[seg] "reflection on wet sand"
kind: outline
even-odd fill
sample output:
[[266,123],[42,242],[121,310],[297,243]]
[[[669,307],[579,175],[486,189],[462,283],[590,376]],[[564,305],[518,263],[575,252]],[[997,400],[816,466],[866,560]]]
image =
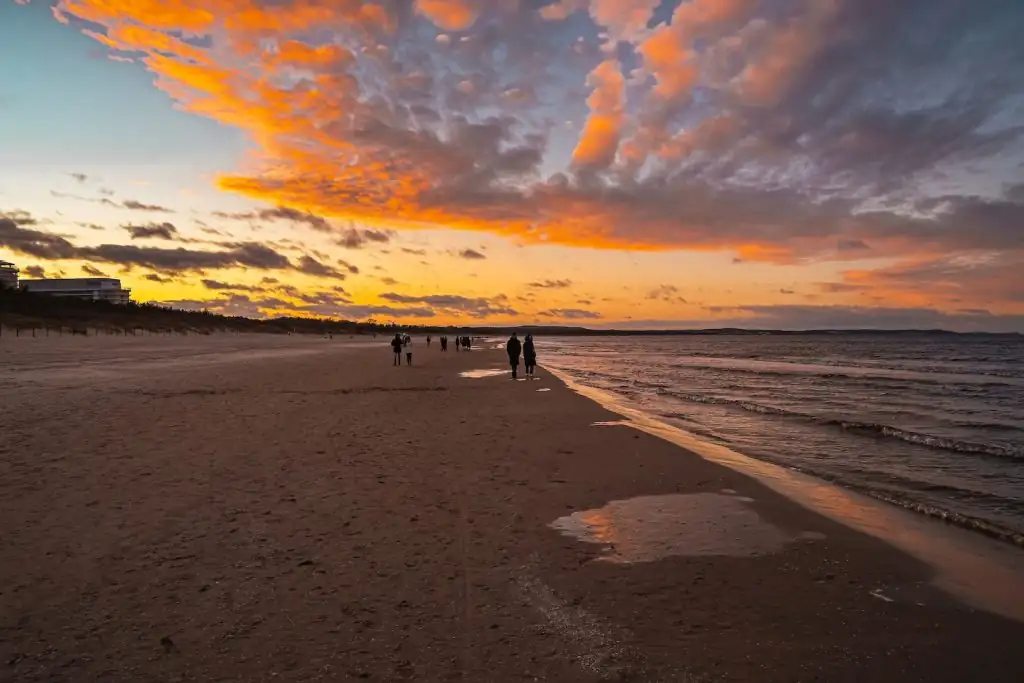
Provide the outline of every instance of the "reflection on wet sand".
[[613,501],[601,508],[577,512],[554,521],[550,526],[564,534],[585,542],[606,545],[606,554],[599,559],[617,563],[649,562],[671,556],[755,556],[779,551],[788,543],[809,537],[789,535],[763,519],[751,505],[737,497],[712,493],[649,496]]
[[477,369],[460,372],[458,376],[465,378],[479,379],[504,375],[508,374],[508,370],[493,368],[491,369]]

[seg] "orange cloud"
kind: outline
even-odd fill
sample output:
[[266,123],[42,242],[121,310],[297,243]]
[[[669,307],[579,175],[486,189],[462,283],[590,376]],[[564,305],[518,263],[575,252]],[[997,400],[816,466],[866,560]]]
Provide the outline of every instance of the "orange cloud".
[[593,89],[587,101],[591,111],[590,115],[581,133],[579,141],[573,153],[573,166],[588,169],[604,169],[614,161],[621,136],[624,117],[624,102],[625,80],[618,61],[614,59],[609,59],[600,63],[589,75],[587,81]]
[[739,93],[749,102],[762,105],[775,104],[789,86],[801,69],[807,66],[827,38],[826,26],[835,16],[839,7],[837,0],[808,0],[808,12],[794,19],[770,37],[767,46],[757,59],[749,63],[740,76],[738,86]]
[[463,31],[471,28],[478,18],[480,11],[475,0],[416,0],[416,11],[427,17],[438,27],[450,31]]
[[[249,173],[220,177],[218,186],[259,199],[335,217],[409,228],[437,225],[509,235],[524,241],[649,249],[665,248],[679,240],[664,238],[674,230],[671,219],[650,217],[646,234],[630,235],[613,230],[614,222],[630,223],[631,208],[584,193],[568,192],[556,182],[526,190],[504,190],[493,184],[496,172],[512,181],[535,174],[543,153],[543,138],[520,136],[513,123],[497,119],[481,123],[457,122],[445,132],[416,126],[410,110],[395,109],[385,97],[409,88],[429,91],[437,82],[405,72],[382,41],[399,22],[383,5],[347,0],[328,4],[307,0],[266,4],[255,0],[62,0],[60,11],[106,29],[88,33],[115,51],[144,54],[142,60],[156,76],[156,85],[188,110],[247,131],[260,148]],[[573,154],[574,168],[600,171],[613,163],[624,132],[626,81],[617,59],[605,59],[588,75],[590,112]],[[667,97],[690,88],[697,74],[686,49],[680,50],[676,27],[662,26],[640,47],[659,83],[655,92]],[[419,0],[417,10],[448,31],[470,28],[479,16],[479,4],[465,0]],[[594,2],[594,14],[628,34],[644,26],[654,2]],[[333,28],[350,37],[348,42],[311,43],[306,33]],[[450,89],[465,97],[482,98],[473,79],[460,78]],[[702,9],[694,21],[715,21],[729,13]],[[365,81],[368,67],[381,74],[372,96]],[[188,36],[208,36],[205,42],[189,41]],[[728,0],[727,7],[742,7],[740,0]],[[491,196],[478,205],[471,198]]]
[[610,29],[612,40],[633,40],[646,29],[656,7],[660,4],[660,0],[591,0],[591,15],[596,23]]
[[687,93],[696,81],[697,71],[693,62],[694,54],[689,48],[686,41],[680,41],[677,30],[669,26],[663,26],[658,29],[637,48],[644,60],[645,67],[652,75],[656,82],[654,94],[664,101],[673,101]]
[[342,68],[354,59],[354,55],[347,49],[338,45],[323,45],[314,47],[297,40],[286,40],[278,43],[276,55],[268,58],[268,64],[272,66],[293,66],[299,68],[309,68],[314,71],[330,68]]
[[641,119],[643,123],[623,145],[623,160],[628,171],[636,172],[651,155],[674,155],[667,147],[672,146],[677,154],[681,146],[673,140],[674,132],[669,128],[675,115],[688,100],[690,93],[701,77],[702,64],[693,44],[701,35],[711,35],[722,26],[741,21],[754,7],[754,0],[693,0],[677,6],[670,23],[654,28],[637,46],[637,51],[643,60],[643,71],[653,79],[655,84],[648,97]]
[[753,0],[693,0],[679,5],[673,15],[672,22],[656,29],[637,48],[643,57],[645,68],[658,82],[654,93],[662,100],[673,102],[690,90],[696,81],[697,71],[694,59],[693,43],[696,38],[722,24],[737,21],[754,7]]
[[1024,254],[1010,252],[958,256],[940,255],[907,259],[877,270],[849,270],[843,272],[843,284],[889,305],[938,307],[945,310],[966,309],[983,309],[1000,314],[1024,314],[1024,280],[1017,276],[1024,266]]

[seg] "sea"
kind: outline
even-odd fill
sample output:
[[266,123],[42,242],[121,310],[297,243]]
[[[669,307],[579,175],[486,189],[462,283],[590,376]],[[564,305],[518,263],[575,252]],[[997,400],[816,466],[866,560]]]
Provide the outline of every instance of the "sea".
[[1024,547],[1024,337],[1009,335],[811,333],[788,335],[769,334],[537,338],[539,363],[567,374],[577,382],[614,394],[616,399],[702,439],[725,446],[744,455],[803,472],[902,507]]

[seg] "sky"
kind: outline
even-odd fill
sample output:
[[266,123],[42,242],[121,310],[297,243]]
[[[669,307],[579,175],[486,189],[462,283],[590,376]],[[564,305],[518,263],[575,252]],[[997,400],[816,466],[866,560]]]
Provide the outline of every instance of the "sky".
[[137,300],[249,316],[299,315],[442,325],[566,324],[608,328],[943,328],[961,331],[1024,331],[1024,3],[1016,0],[122,0],[0,0],[0,259],[18,264],[24,277],[119,277]]

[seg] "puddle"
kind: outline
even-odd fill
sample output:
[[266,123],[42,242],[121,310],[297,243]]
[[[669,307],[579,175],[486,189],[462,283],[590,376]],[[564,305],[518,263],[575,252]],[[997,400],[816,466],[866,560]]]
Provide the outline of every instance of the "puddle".
[[548,392],[552,390],[549,388],[542,388],[535,390],[538,392]]
[[499,369],[477,369],[460,372],[459,377],[478,379],[499,376],[508,374],[509,370]]
[[606,546],[602,560],[617,563],[649,562],[671,556],[755,556],[781,551],[787,543],[812,539],[819,536],[815,534],[790,535],[766,521],[745,501],[739,497],[712,493],[698,493],[640,497],[612,502],[602,508],[577,512],[552,522],[550,527],[577,540]]
[[754,498],[739,495],[734,489],[724,488],[720,490],[722,494],[730,495],[736,499],[745,502],[750,503],[754,502]]
[[607,427],[624,426],[628,427],[632,425],[625,421],[597,421],[599,422],[594,422],[589,426],[602,427]]

